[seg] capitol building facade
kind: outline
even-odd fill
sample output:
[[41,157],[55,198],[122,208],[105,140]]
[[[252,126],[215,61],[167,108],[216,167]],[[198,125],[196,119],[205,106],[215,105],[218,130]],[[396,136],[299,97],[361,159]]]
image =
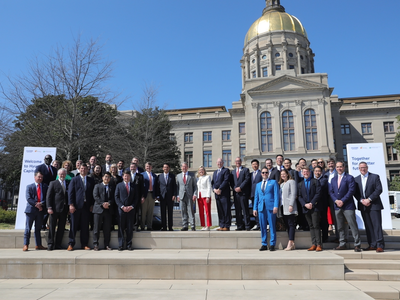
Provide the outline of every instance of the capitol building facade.
[[245,37],[241,65],[242,89],[239,100],[232,103],[231,109],[221,106],[168,110],[167,112],[173,125],[172,138],[176,139],[182,154],[182,161],[188,161],[190,170],[195,171],[202,164],[210,171],[215,170],[217,157],[223,158],[225,167],[233,166],[235,157],[240,156],[246,166],[250,168],[250,161],[255,158],[263,162],[268,158],[275,160],[275,156],[279,154],[292,159],[293,166],[301,158],[305,158],[308,163],[314,158],[347,160],[346,143],[384,143],[386,166],[388,179],[400,173],[400,163],[398,154],[392,147],[398,126],[396,118],[400,113],[400,95],[391,95],[351,98],[341,98],[333,94],[333,89],[329,86],[327,73],[314,73],[314,54],[302,23],[295,17],[287,13],[279,0],[267,0],[261,17],[252,24]]

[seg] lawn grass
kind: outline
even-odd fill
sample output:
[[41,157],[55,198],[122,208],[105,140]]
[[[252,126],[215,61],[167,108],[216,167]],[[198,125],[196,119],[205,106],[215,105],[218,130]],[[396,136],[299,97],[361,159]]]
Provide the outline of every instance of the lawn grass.
[[8,230],[15,229],[15,224],[1,223],[0,224],[0,230]]

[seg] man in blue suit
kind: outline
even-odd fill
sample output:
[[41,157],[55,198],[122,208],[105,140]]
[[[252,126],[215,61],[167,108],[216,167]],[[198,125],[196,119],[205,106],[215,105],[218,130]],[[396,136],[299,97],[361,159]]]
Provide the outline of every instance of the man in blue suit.
[[[251,191],[250,200],[252,201],[253,207],[254,209],[254,201],[256,186],[260,181],[262,181],[261,171],[259,169],[259,162],[257,159],[253,159],[251,162],[251,164],[253,171],[250,176],[251,180]],[[252,230],[260,230],[259,218],[258,217],[255,217],[256,223]]]
[[35,224],[35,234],[36,250],[43,250],[48,249],[42,246],[40,230],[42,225],[43,217],[45,209],[46,198],[47,188],[48,188],[47,184],[43,183],[43,174],[39,171],[34,173],[34,177],[35,183],[30,184],[26,188],[26,195],[27,205],[25,211],[26,216],[26,220],[24,236],[24,242],[23,251],[28,251],[29,243],[30,243],[31,229],[34,222]]
[[268,250],[267,233],[267,224],[269,224],[270,234],[270,251],[275,251],[276,237],[276,215],[278,211],[279,201],[280,196],[279,187],[278,183],[273,179],[268,179],[269,172],[267,168],[268,167],[264,167],[261,172],[263,180],[256,185],[255,200],[253,210],[254,217],[255,216],[259,215],[259,219],[261,231],[262,245],[259,250],[262,251]]
[[361,212],[365,227],[369,246],[364,251],[376,250],[376,252],[384,252],[384,241],[382,227],[382,219],[381,210],[383,210],[383,205],[380,196],[382,192],[382,184],[379,175],[368,172],[368,166],[366,162],[359,162],[359,170],[361,174],[355,178],[356,188],[356,192],[355,196],[358,202],[358,208]]
[[231,221],[231,213],[230,190],[230,179],[229,181],[230,174],[229,169],[225,168],[223,160],[218,157],[217,164],[218,169],[214,172],[212,180],[212,187],[215,194],[216,201],[220,228],[217,229],[217,231],[230,231]]
[[88,167],[84,162],[80,167],[80,175],[72,178],[68,188],[68,197],[69,209],[71,216],[71,228],[69,234],[69,245],[67,249],[68,251],[72,251],[75,244],[75,238],[78,228],[80,228],[80,240],[82,249],[87,250],[91,250],[88,245],[89,237],[89,222],[94,202],[93,191],[95,184],[94,179],[88,176]]
[[346,244],[345,223],[346,220],[351,229],[354,240],[354,252],[361,252],[361,241],[356,220],[355,211],[355,204],[353,199],[356,189],[354,177],[344,172],[345,168],[344,162],[338,161],[336,165],[337,176],[333,177],[329,186],[329,192],[331,200],[334,202],[335,212],[337,223],[337,229],[339,232],[339,246],[333,249],[336,250],[346,250]]
[[141,205],[142,208],[141,225],[142,230],[144,230],[147,224],[147,230],[150,231],[152,230],[153,214],[155,204],[155,200],[157,197],[157,190],[156,188],[158,184],[158,176],[152,172],[152,165],[149,161],[145,165],[145,169],[146,171],[142,173],[143,176],[144,188],[143,192],[144,196],[144,200]]

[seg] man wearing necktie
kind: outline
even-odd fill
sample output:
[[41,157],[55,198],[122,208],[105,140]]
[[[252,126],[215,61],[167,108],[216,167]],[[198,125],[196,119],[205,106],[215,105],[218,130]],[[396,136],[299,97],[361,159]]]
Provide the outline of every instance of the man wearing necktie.
[[[131,175],[130,171],[126,171],[123,175],[123,182],[119,183],[116,188],[115,195],[115,201],[118,208],[119,215],[118,236],[119,246],[118,251],[123,251],[125,242],[126,242],[126,249],[130,251],[134,250],[133,249],[132,244],[133,233],[133,229],[135,213],[136,206],[139,201],[139,195],[137,192],[137,187],[134,182],[131,181]],[[126,235],[126,238],[123,236]]]
[[107,250],[112,250],[110,246],[111,230],[110,230],[112,222],[112,214],[111,209],[115,204],[114,196],[115,192],[114,185],[110,185],[111,173],[105,172],[102,178],[103,182],[95,185],[93,192],[94,204],[93,209],[94,219],[93,240],[94,250],[97,251],[99,250],[99,244],[100,228],[103,228],[104,242],[104,248]]
[[219,222],[219,227],[216,231],[230,231],[231,221],[231,213],[230,190],[230,185],[229,180],[230,174],[229,169],[225,168],[222,158],[218,158],[217,163],[217,170],[214,172],[212,180],[212,186],[215,196],[217,207]]
[[181,231],[187,231],[189,227],[189,222],[192,231],[195,231],[195,220],[194,211],[196,203],[197,196],[197,182],[194,175],[188,171],[188,165],[185,161],[181,165],[182,173],[178,174],[176,178],[177,194],[178,195],[177,200],[181,203],[182,223],[182,227]]
[[145,169],[146,171],[142,173],[143,177],[144,187],[143,192],[145,200],[141,205],[142,207],[141,228],[144,230],[147,224],[147,232],[152,230],[153,217],[153,213],[155,204],[155,200],[157,196],[157,191],[155,187],[157,186],[158,176],[152,172],[152,165],[149,161],[145,165]]
[[310,175],[310,170],[307,166],[302,169],[303,179],[305,179],[298,184],[298,198],[302,208],[304,214],[309,226],[312,244],[308,251],[322,251],[321,231],[320,226],[320,217],[321,205],[320,200],[321,186],[318,180],[314,178]]
[[[47,154],[44,159],[44,164],[38,165],[35,169],[35,173],[40,171],[43,176],[43,183],[47,185],[49,185],[51,181],[57,180],[56,179],[57,173],[57,169],[51,165],[52,161],[53,160],[51,155]],[[42,230],[46,230],[47,225],[48,215],[46,211],[44,211],[43,216],[42,226]]]
[[69,232],[69,245],[67,249],[68,251],[72,251],[75,245],[75,239],[78,228],[80,228],[80,236],[81,248],[85,250],[91,250],[88,245],[89,239],[89,222],[93,206],[93,191],[95,183],[93,178],[88,176],[88,166],[83,162],[80,167],[80,175],[72,178],[68,188],[68,195],[69,211],[71,215],[71,228]]
[[284,169],[283,162],[284,160],[283,155],[279,154],[276,157],[276,168],[279,172],[283,170]]
[[[252,201],[253,207],[254,209],[254,201],[256,186],[260,181],[262,181],[261,171],[259,169],[259,162],[257,159],[253,159],[251,162],[251,164],[253,171],[251,174],[251,189],[250,200]],[[259,220],[258,215],[256,218],[255,216],[256,224],[252,230],[260,230]]]
[[251,185],[249,169],[242,166],[242,161],[240,157],[235,158],[236,169],[232,170],[231,176],[231,180],[230,184],[234,194],[235,208],[237,229],[236,231],[248,230],[247,231],[251,230],[250,226],[250,222],[249,205],[248,201],[250,193],[250,185]]
[[359,170],[361,174],[355,178],[356,188],[356,192],[355,197],[358,202],[358,210],[360,210],[364,222],[369,246],[363,250],[367,251],[374,250],[377,252],[384,252],[384,245],[385,247],[382,228],[382,219],[381,210],[383,210],[383,205],[380,196],[382,192],[382,184],[379,175],[368,172],[368,166],[366,162],[359,162]]
[[[61,245],[64,234],[66,221],[68,212],[68,200],[67,187],[66,183],[65,178],[67,174],[67,170],[61,167],[58,171],[58,175],[59,179],[51,182],[50,183],[47,193],[46,200],[47,211],[49,215],[49,225],[48,246],[48,250],[51,251],[55,249],[61,249],[62,245]],[[57,231],[55,230],[57,225]]]
[[337,223],[337,229],[339,232],[339,246],[333,249],[336,250],[343,250],[347,249],[346,244],[347,237],[345,232],[346,220],[351,229],[354,240],[354,252],[361,252],[361,241],[356,220],[355,211],[355,206],[353,198],[356,191],[354,177],[344,172],[345,168],[344,162],[338,161],[336,165],[337,176],[333,177],[329,186],[329,192],[331,200],[334,202],[335,212]]
[[145,200],[144,191],[144,181],[143,176],[142,174],[138,172],[138,168],[137,163],[133,162],[130,165],[130,173],[131,177],[130,178],[131,182],[134,187],[139,200],[135,205],[134,218],[134,230],[136,231],[145,230],[145,228],[141,226],[141,218],[143,217],[142,208],[142,204],[143,204]]
[[253,209],[253,216],[259,216],[260,227],[261,231],[262,245],[259,250],[262,251],[268,250],[267,231],[267,226],[269,223],[270,235],[270,251],[275,251],[276,239],[276,215],[278,211],[280,195],[279,186],[275,179],[268,179],[269,171],[267,167],[264,167],[261,172],[262,177],[262,181],[258,183],[256,187],[255,198]]
[[[157,198],[160,202],[161,214],[162,231],[167,231],[167,222],[168,224],[168,230],[173,232],[173,210],[176,197],[176,180],[174,174],[170,173],[170,167],[168,163],[163,163],[163,173],[160,174],[158,178],[158,183],[156,187],[157,191]],[[168,212],[168,220],[167,217],[167,210]]]
[[119,177],[120,175],[122,179],[122,177],[124,172],[124,162],[123,160],[119,160],[117,166],[118,170],[117,170]]
[[39,171],[35,173],[34,178],[35,182],[31,184],[26,187],[26,199],[27,203],[25,211],[26,217],[25,229],[24,236],[24,242],[23,251],[28,251],[29,243],[30,243],[31,229],[34,222],[35,224],[35,234],[36,250],[43,250],[48,249],[42,246],[41,236],[40,232],[43,219],[43,215],[45,208],[47,188],[48,188],[47,184],[42,183],[43,181],[43,174]]

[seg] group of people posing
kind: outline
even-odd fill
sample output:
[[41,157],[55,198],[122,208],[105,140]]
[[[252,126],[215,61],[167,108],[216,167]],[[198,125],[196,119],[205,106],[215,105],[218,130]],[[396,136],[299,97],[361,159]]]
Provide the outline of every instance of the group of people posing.
[[[26,188],[26,221],[23,252],[28,250],[31,227],[35,223],[36,250],[46,250],[60,249],[68,213],[70,217],[70,225],[68,251],[74,250],[76,233],[80,230],[81,249],[89,250],[89,225],[93,230],[93,250],[99,250],[99,232],[103,229],[105,249],[112,250],[110,246],[111,229],[118,223],[118,250],[133,250],[132,241],[133,231],[152,230],[154,204],[156,200],[160,201],[162,230],[173,230],[173,209],[175,201],[180,202],[182,217],[182,231],[196,230],[195,221],[196,202],[198,203],[200,222],[203,230],[209,230],[212,225],[211,214],[211,200],[214,193],[218,213],[219,225],[218,231],[230,231],[232,221],[231,210],[231,189],[234,197],[237,231],[251,230],[249,200],[253,201],[253,213],[258,224],[252,230],[261,230],[262,244],[260,251],[266,250],[275,251],[277,217],[283,217],[288,231],[289,241],[285,250],[295,250],[295,228],[310,230],[312,245],[308,250],[322,251],[322,243],[327,241],[329,226],[334,225],[339,245],[336,250],[346,249],[348,226],[353,234],[355,251],[361,251],[361,242],[356,221],[353,195],[357,200],[365,224],[369,246],[366,250],[383,252],[384,246],[381,217],[382,203],[380,199],[382,188],[379,176],[368,172],[368,165],[362,161],[359,166],[361,174],[355,178],[345,172],[344,162],[328,161],[326,169],[324,159],[313,160],[309,167],[304,159],[300,159],[294,170],[290,159],[277,155],[275,168],[272,159],[267,159],[261,170],[259,161],[255,159],[251,161],[252,172],[243,166],[240,156],[235,159],[235,167],[232,171],[225,167],[222,159],[217,159],[217,167],[211,179],[202,165],[196,175],[188,171],[188,163],[181,163],[182,172],[175,176],[171,172],[168,163],[163,164],[163,172],[158,175],[152,172],[152,163],[146,162],[144,170],[138,166],[139,161],[136,157],[125,170],[123,160],[114,165],[109,153],[104,165],[97,164],[96,157],[91,157],[88,165],[78,160],[74,172],[70,161],[64,161],[59,169],[50,155],[45,155],[44,164],[37,166],[34,177],[35,182]],[[48,248],[42,247],[40,231],[49,222]],[[269,247],[267,240],[267,225],[269,225],[270,239]]]

